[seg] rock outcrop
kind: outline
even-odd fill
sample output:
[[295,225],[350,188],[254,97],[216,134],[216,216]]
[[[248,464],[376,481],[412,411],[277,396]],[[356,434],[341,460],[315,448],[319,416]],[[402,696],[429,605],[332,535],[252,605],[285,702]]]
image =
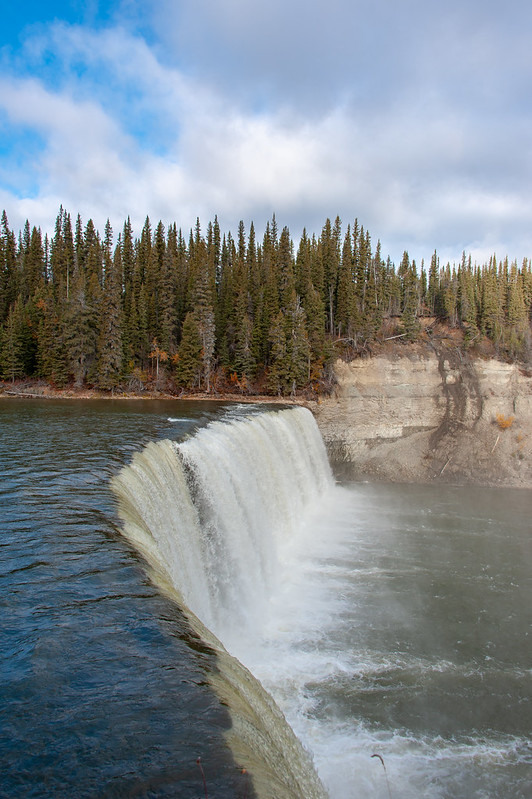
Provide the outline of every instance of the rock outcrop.
[[344,470],[352,477],[409,482],[447,481],[532,488],[532,375],[516,366],[493,359],[471,359],[457,348],[405,348],[400,351],[346,362],[339,360],[335,366],[337,382],[335,393],[317,405],[314,411],[332,461],[340,472]]

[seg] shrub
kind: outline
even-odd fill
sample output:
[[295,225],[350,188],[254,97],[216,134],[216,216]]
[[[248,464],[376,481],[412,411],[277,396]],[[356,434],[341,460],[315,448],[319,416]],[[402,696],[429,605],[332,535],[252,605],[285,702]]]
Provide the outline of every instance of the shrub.
[[496,421],[499,429],[503,430],[507,429],[511,427],[516,417],[512,416],[505,417],[501,412],[496,415]]

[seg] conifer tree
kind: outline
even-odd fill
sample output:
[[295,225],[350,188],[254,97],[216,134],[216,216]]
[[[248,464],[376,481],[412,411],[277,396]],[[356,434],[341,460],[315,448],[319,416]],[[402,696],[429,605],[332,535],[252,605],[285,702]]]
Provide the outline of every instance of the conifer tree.
[[475,293],[475,285],[470,258],[468,263],[464,252],[462,257],[462,261],[458,271],[457,280],[457,310],[460,323],[464,329],[464,338],[465,346],[468,347],[477,339],[479,333],[477,323],[477,303]]
[[147,275],[150,270],[150,263],[152,252],[152,230],[149,216],[147,216],[142,230],[140,240],[137,241],[136,252],[136,268],[138,273],[138,277],[141,284],[145,285],[147,281]]
[[257,251],[255,228],[252,221],[250,226],[246,256],[249,287],[249,291],[254,315],[260,300],[262,284],[260,274],[260,263]]
[[10,230],[7,215],[5,209],[2,214],[1,223],[0,246],[0,323],[7,319],[11,307],[18,295],[18,287],[16,263],[17,258],[16,253],[16,238],[14,233]]
[[64,306],[64,340],[68,363],[68,371],[72,374],[76,386],[80,388],[84,384],[88,371],[88,360],[91,349],[90,314],[88,304],[85,273],[82,268],[76,268],[69,290],[69,297]]
[[232,360],[234,368],[239,378],[245,380],[249,379],[253,371],[254,363],[252,351],[252,336],[253,330],[251,300],[249,289],[249,278],[247,252],[244,223],[240,221],[238,235],[238,244],[233,272],[233,299],[231,319],[231,328],[233,332],[233,356]]
[[166,244],[166,236],[163,223],[159,222],[154,233],[150,256],[147,260],[145,279],[147,302],[149,337],[161,340],[162,336],[161,324],[163,292]]
[[32,297],[39,286],[43,285],[46,280],[45,259],[41,231],[34,227],[29,234],[29,224],[27,226],[29,236],[25,236],[24,247],[22,254],[21,291],[24,301],[27,302],[30,297]]
[[64,329],[61,314],[51,286],[47,286],[36,302],[36,306],[40,313],[38,346],[37,351],[37,366],[39,375],[58,387],[64,386],[68,379],[64,334]]
[[78,213],[76,220],[74,236],[74,268],[79,267],[84,263],[84,252],[85,244],[82,220],[80,214]]
[[132,297],[132,302],[129,323],[127,332],[131,356],[129,363],[132,367],[135,365],[142,369],[146,369],[148,361],[149,343],[147,316],[146,289],[144,285],[140,284],[138,290],[136,289]]
[[526,306],[522,275],[518,271],[517,266],[514,262],[511,267],[508,280],[507,320],[504,335],[505,348],[512,357],[523,357],[529,353],[531,339],[531,332],[528,317],[528,311]]
[[103,249],[99,235],[93,222],[90,218],[84,231],[81,261],[77,261],[69,281],[68,297],[64,303],[64,335],[69,371],[73,376],[76,386],[80,387],[88,380],[97,380],[97,354],[100,319],[100,305],[102,297],[103,270]]
[[230,233],[226,238],[224,234],[221,250],[219,283],[217,287],[217,295],[215,325],[216,333],[216,348],[220,362],[227,370],[233,366],[233,358],[232,347],[234,338],[233,319],[233,298],[234,294],[233,281],[233,264],[234,250]]
[[237,374],[241,381],[247,382],[255,373],[255,361],[253,349],[253,326],[249,313],[245,313],[236,321],[235,342],[234,367]]
[[300,239],[295,259],[294,270],[295,287],[297,295],[301,297],[303,304],[312,285],[311,262],[311,243],[305,228],[304,228]]
[[133,295],[133,279],[135,268],[135,256],[132,229],[129,216],[124,224],[121,241],[122,284],[123,286],[123,309],[126,320],[129,319]]
[[209,274],[213,296],[216,292],[220,282],[221,258],[221,238],[220,229],[217,217],[216,215],[213,223],[209,223],[207,237],[207,254]]
[[325,353],[325,310],[322,293],[313,283],[314,263],[317,259],[316,254],[318,247],[315,239],[309,239],[304,229],[296,260],[296,286],[297,294],[301,299],[301,304],[305,312],[307,321],[307,329],[312,362],[316,364],[316,377],[324,365]]
[[444,311],[440,287],[439,261],[436,250],[435,250],[432,256],[429,271],[427,294],[427,301],[431,315],[442,316]]
[[277,260],[278,270],[277,275],[279,295],[279,307],[286,310],[292,304],[295,293],[295,282],[293,260],[293,248],[288,227],[284,226],[279,241]]
[[503,342],[504,322],[504,302],[500,290],[496,258],[493,255],[488,266],[484,267],[482,274],[481,287],[482,285],[480,316],[480,322],[482,330],[494,343],[497,350]]
[[353,337],[354,333],[354,326],[356,323],[356,315],[354,285],[354,273],[353,275],[354,262],[351,233],[351,228],[349,224],[344,239],[341,259],[339,267],[338,284],[337,317],[337,328],[340,336]]
[[51,247],[50,266],[55,295],[60,303],[70,298],[70,289],[72,277],[76,261],[75,257],[74,244],[70,215],[61,207],[56,219],[55,232]]
[[176,319],[176,326],[177,340],[179,341],[180,333],[189,304],[189,300],[187,292],[188,278],[188,255],[185,240],[181,230],[178,231],[174,230],[174,237],[168,241],[168,247],[172,246],[172,257],[174,264],[174,269],[176,280],[176,297],[175,301]]
[[182,331],[181,342],[179,346],[176,361],[176,374],[178,382],[183,386],[187,388],[193,388],[198,385],[201,378],[202,362],[202,344],[200,338],[200,334],[195,316],[193,312],[188,312],[185,318]]
[[102,299],[100,313],[97,347],[97,361],[96,378],[98,386],[105,390],[112,390],[118,386],[123,373],[122,313],[122,303],[121,280],[122,276],[121,245],[119,240],[112,259],[110,250],[111,246],[111,234],[108,228],[105,243],[105,289]]
[[528,310],[530,320],[532,321],[531,313],[532,311],[532,268],[528,259],[524,257],[521,270],[523,290],[523,294],[525,305]]
[[285,316],[280,310],[274,319],[269,332],[269,341],[271,349],[271,363],[268,374],[268,384],[269,388],[272,392],[280,395],[285,391],[288,381],[288,358],[285,325]]
[[215,341],[215,322],[214,311],[206,296],[205,299],[199,302],[195,312],[197,328],[201,345],[202,372],[203,386],[208,394],[211,389],[211,379],[214,363]]
[[267,224],[263,239],[262,254],[262,260],[264,287],[262,314],[262,329],[264,337],[264,360],[268,362],[269,342],[269,331],[279,311],[278,251],[277,230],[276,221],[274,215],[271,226]]
[[216,334],[215,325],[215,318],[213,304],[213,285],[209,273],[206,243],[202,235],[198,219],[196,224],[191,262],[191,274],[194,280],[191,290],[196,327],[201,345],[201,357],[202,361],[201,380],[206,391],[211,392],[211,375],[213,370]]
[[11,307],[0,337],[0,361],[1,375],[4,380],[9,380],[13,382],[18,378],[23,377],[25,373],[24,366],[24,313],[20,296]]
[[341,224],[338,216],[333,227],[329,218],[327,219],[323,228],[320,243],[320,249],[322,264],[321,272],[323,275],[324,291],[323,295],[324,303],[327,309],[328,324],[328,331],[332,336],[335,331],[335,315],[337,296],[337,286],[340,257],[340,246]]
[[159,324],[161,347],[172,356],[177,350],[177,275],[176,234],[175,227],[169,229],[167,245],[165,249],[162,268],[162,275],[160,283],[160,315]]
[[373,269],[375,276],[376,306],[375,317],[376,333],[382,324],[384,314],[388,301],[388,290],[386,278],[386,265],[382,258],[381,243],[378,239],[373,260]]
[[367,330],[368,324],[372,311],[372,299],[374,299],[375,288],[373,285],[371,295],[368,284],[371,271],[371,243],[369,238],[369,234],[362,225],[359,232],[358,241],[355,252],[356,256],[356,281],[358,308],[358,323],[364,338],[367,338]]
[[412,341],[416,340],[420,331],[420,325],[417,316],[418,308],[417,277],[415,264],[414,260],[410,265],[410,260],[407,252],[405,250],[399,271],[402,278],[402,292],[403,296],[401,317],[402,327],[408,341]]
[[310,358],[311,352],[306,324],[306,314],[294,292],[294,296],[287,313],[287,330],[286,339],[288,360],[286,377],[287,381],[286,388],[290,389],[290,394],[295,394],[296,389],[305,385],[310,380]]

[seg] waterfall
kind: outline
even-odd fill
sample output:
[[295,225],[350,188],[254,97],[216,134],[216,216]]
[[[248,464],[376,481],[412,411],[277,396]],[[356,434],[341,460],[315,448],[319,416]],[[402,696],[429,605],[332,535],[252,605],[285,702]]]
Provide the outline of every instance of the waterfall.
[[195,630],[219,653],[220,674],[213,678],[213,685],[232,710],[231,744],[239,758],[249,764],[259,797],[323,797],[325,793],[306,754],[273,701],[251,674],[226,652],[233,638],[247,634],[259,626],[278,575],[279,554],[300,532],[303,518],[334,483],[323,442],[311,413],[302,407],[215,421],[181,443],[169,441],[152,442],[112,480],[125,536],[145,557],[157,582],[173,593]]

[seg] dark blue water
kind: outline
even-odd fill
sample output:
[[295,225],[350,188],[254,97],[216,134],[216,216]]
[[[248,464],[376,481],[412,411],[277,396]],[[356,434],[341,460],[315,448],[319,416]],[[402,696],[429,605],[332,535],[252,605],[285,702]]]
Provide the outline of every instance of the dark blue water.
[[224,733],[231,723],[228,713],[206,684],[206,677],[217,665],[207,646],[193,636],[173,603],[161,596],[146,577],[142,564],[115,527],[114,501],[109,489],[109,478],[146,442],[163,437],[180,437],[224,411],[220,404],[143,401],[0,401],[0,793],[1,797],[204,797],[203,778],[196,758],[201,758],[210,797],[252,796],[247,776],[240,773],[225,742]]

